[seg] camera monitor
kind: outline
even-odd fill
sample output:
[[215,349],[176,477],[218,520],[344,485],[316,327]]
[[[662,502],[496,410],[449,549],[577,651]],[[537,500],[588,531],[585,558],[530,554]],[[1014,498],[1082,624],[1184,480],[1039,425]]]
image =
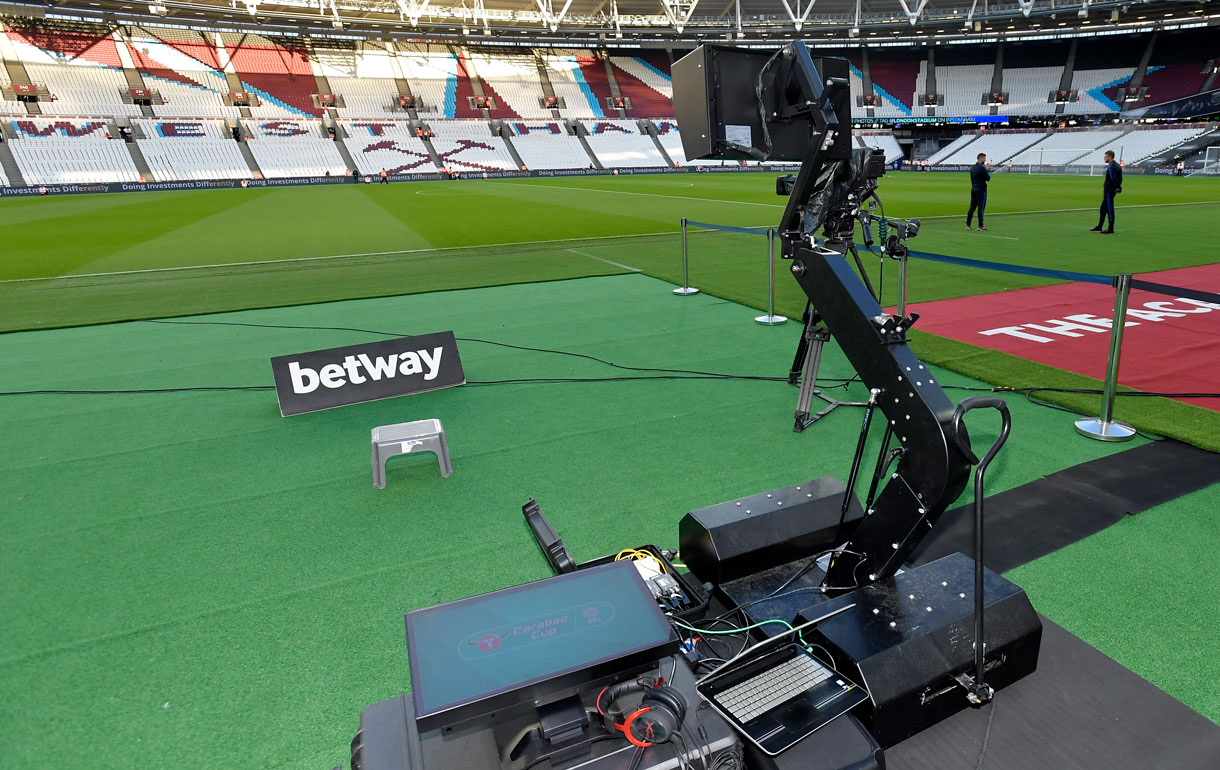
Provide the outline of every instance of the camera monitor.
[[[800,78],[816,80],[820,87],[836,78],[846,85],[850,67],[846,59],[830,58],[811,59],[803,45],[795,44],[778,52],[750,50],[726,46],[701,46],[673,65],[673,104],[687,159],[711,159],[804,161],[814,127],[809,112],[791,114],[804,106]],[[850,88],[843,87],[830,90],[831,105],[838,122],[836,137],[827,150],[827,159],[847,159],[853,144],[850,129]]]
[[601,678],[640,672],[676,650],[678,638],[631,561],[620,561],[408,613],[405,617],[413,698],[418,728],[422,731],[451,726],[501,710],[565,696]]

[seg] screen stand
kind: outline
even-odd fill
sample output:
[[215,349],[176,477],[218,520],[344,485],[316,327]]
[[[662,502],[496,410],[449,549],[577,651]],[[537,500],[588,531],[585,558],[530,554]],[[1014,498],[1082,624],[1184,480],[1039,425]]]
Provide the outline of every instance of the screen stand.
[[[553,765],[590,753],[592,745],[605,732],[600,724],[592,724],[587,710],[578,694],[537,708],[537,724],[523,733],[519,733],[501,750],[501,767],[506,768],[512,765],[530,766],[548,759]],[[524,763],[517,761],[526,756]]]

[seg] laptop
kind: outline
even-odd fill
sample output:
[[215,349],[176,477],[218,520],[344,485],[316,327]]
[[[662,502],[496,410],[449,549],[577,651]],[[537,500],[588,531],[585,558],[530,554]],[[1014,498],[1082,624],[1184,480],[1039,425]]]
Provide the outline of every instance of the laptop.
[[781,753],[835,719],[869,699],[868,693],[861,687],[821,662],[800,644],[790,642],[775,650],[707,677],[697,685],[697,692],[744,737],[770,757]]

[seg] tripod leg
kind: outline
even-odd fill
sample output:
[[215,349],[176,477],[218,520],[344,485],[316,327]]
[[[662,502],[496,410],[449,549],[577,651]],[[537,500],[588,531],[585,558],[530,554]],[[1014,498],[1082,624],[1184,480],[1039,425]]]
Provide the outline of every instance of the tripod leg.
[[809,327],[813,319],[812,303],[807,300],[806,308],[802,316],[802,322],[806,328],[800,339],[788,377],[788,384],[796,385],[804,368],[806,361],[806,352],[808,344]]
[[822,415],[810,417],[810,408],[817,389],[817,378],[824,344],[829,338],[829,331],[824,327],[811,324],[807,328],[806,337],[806,354],[803,364],[803,371],[801,375],[797,406],[795,414],[794,432],[801,432]]

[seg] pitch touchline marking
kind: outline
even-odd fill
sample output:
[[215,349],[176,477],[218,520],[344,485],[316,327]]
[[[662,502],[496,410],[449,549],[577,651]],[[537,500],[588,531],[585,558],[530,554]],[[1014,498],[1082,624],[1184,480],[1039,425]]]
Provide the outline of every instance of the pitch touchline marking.
[[576,249],[569,248],[567,251],[593,259],[614,266],[633,272],[640,273],[642,270],[610,260]]
[[716,203],[730,205],[748,205],[775,208],[785,208],[785,205],[740,201],[734,201],[719,199],[672,195],[592,188],[587,188],[562,185],[553,185],[505,182],[498,182],[503,185],[522,186],[533,188],[541,188],[561,190],[573,190],[615,194],[648,197],[657,197],[678,200],[689,200],[710,203]]
[[[1019,240],[1019,238],[1015,237],[992,235],[977,233],[972,233],[967,237],[977,237],[992,238],[1012,240]],[[947,231],[945,232],[938,232],[937,235],[951,235],[966,236],[966,233],[954,231]]]
[[0,279],[0,284],[41,281],[54,281],[59,280],[192,270],[320,261],[349,258],[416,254],[420,253],[493,248],[499,246],[543,245],[577,241],[589,241],[678,235],[676,230],[658,232],[571,238],[536,240],[462,246],[440,247],[306,257],[198,265],[142,269],[15,279]]

